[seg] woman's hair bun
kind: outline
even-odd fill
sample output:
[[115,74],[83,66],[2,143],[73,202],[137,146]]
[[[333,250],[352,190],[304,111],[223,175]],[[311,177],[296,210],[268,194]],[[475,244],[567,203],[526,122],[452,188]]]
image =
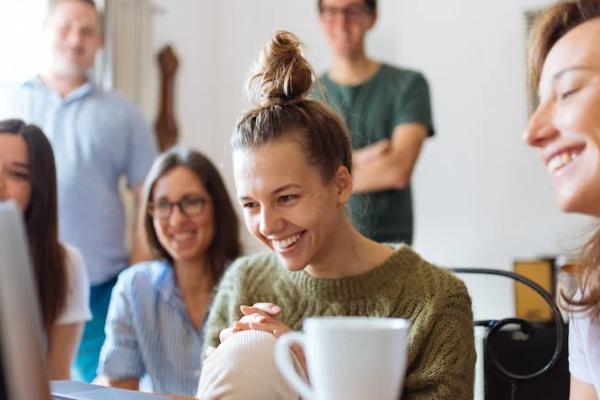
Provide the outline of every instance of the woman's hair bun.
[[250,92],[265,105],[276,103],[282,103],[302,98],[308,94],[313,82],[313,72],[310,65],[303,55],[301,41],[293,34],[286,31],[277,31],[267,44],[258,61],[257,70],[250,82]]

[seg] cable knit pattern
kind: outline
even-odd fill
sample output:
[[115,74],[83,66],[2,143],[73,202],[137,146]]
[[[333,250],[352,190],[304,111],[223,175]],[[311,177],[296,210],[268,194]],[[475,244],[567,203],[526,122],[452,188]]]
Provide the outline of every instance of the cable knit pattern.
[[451,274],[425,261],[407,246],[398,244],[395,252],[381,265],[363,275],[341,279],[321,279],[312,277],[304,271],[291,272],[281,265],[274,254],[260,254],[244,257],[238,260],[229,268],[221,282],[210,312],[206,327],[205,346],[218,346],[218,333],[241,317],[239,305],[251,305],[258,302],[273,302],[283,309],[281,320],[295,330],[302,330],[302,319],[313,316],[352,316],[397,317],[411,319],[412,325],[409,340],[408,365],[403,400],[460,400],[473,398],[473,386],[475,358],[472,314],[470,298],[463,282]]

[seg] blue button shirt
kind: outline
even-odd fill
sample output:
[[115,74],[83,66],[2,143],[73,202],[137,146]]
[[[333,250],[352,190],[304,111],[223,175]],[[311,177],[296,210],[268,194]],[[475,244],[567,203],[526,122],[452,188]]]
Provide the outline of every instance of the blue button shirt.
[[56,159],[59,207],[60,235],[62,240],[78,248],[81,252],[88,270],[90,281],[93,285],[98,285],[115,277],[128,263],[128,252],[125,246],[125,224],[124,211],[119,191],[119,179],[124,176],[131,187],[141,184],[156,155],[156,146],[152,135],[139,110],[129,101],[115,92],[104,91],[89,81],[64,98],[47,87],[41,79],[34,79],[21,86],[10,102],[11,117],[19,117],[42,128],[52,144]]
[[154,392],[158,393],[191,396],[196,395],[201,369],[201,352],[203,341],[203,329],[197,330],[188,315],[179,290],[176,284],[174,271],[168,262],[158,260],[138,264],[122,272],[113,291],[106,324],[106,340],[102,348],[98,373],[115,380],[130,378],[149,378]]

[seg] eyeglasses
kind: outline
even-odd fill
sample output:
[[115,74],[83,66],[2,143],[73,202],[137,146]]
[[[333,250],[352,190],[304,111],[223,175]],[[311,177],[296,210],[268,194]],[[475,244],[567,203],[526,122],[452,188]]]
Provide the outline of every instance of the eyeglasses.
[[188,217],[195,216],[201,214],[205,208],[208,200],[202,197],[194,196],[184,196],[179,201],[173,202],[163,199],[161,199],[156,202],[150,203],[149,212],[152,217],[160,219],[168,219],[171,215],[174,207],[178,207],[182,214]]
[[363,5],[355,4],[344,7],[321,6],[320,11],[321,16],[326,19],[332,19],[339,14],[351,20],[358,20],[364,16],[371,13],[370,9]]

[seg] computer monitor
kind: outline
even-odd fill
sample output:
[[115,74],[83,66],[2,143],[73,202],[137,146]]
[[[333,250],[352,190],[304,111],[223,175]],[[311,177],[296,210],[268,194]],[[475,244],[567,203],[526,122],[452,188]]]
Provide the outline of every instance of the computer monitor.
[[46,400],[50,399],[46,370],[44,336],[33,275],[22,217],[20,212],[12,202],[0,202],[0,400]]
[[113,388],[109,388],[72,381],[55,381],[48,384],[47,375],[45,343],[34,280],[21,213],[13,203],[0,201],[0,400],[160,400],[166,397]]

